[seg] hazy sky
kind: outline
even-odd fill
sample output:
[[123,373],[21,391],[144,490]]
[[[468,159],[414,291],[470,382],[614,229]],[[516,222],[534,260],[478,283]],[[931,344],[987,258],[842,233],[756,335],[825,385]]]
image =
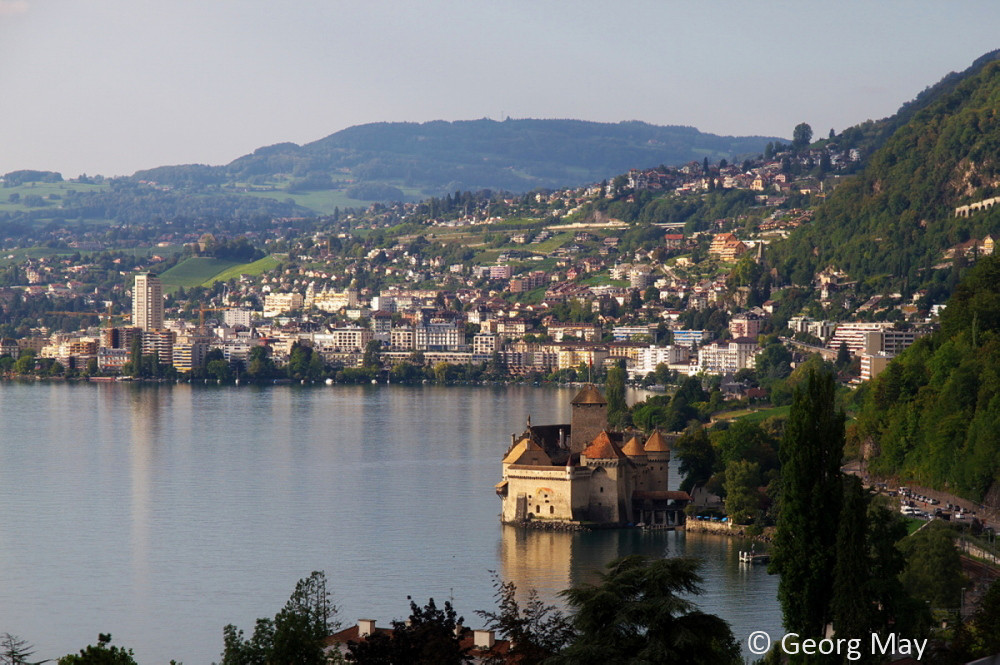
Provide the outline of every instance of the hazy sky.
[[27,168],[61,171],[65,177],[87,174],[120,175],[160,165],[190,163],[223,164],[264,145],[287,141],[307,143],[353,125],[377,121],[424,121],[436,119],[571,118],[599,121],[640,120],[663,125],[690,125],[715,134],[790,136],[795,123],[810,122],[817,135],[889,114],[950,71],[961,71],[983,53],[1000,47],[1000,3],[996,0],[733,1],[659,0],[646,2],[427,0],[408,2],[303,0],[0,0],[0,173]]

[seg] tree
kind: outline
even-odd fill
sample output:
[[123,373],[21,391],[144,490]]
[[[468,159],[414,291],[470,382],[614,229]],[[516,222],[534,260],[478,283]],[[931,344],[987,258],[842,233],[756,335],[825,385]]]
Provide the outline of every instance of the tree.
[[726,494],[725,501],[725,510],[730,520],[738,524],[747,524],[757,516],[761,503],[761,497],[758,489],[761,484],[760,464],[745,460],[738,460],[726,465],[724,486]]
[[332,606],[324,572],[314,570],[309,577],[300,580],[285,606],[275,617],[273,640],[270,661],[277,663],[310,664],[321,665],[325,664],[324,639],[341,626],[336,618],[337,608]]
[[132,650],[110,645],[111,639],[111,634],[99,634],[97,646],[89,645],[77,654],[71,654],[64,656],[58,660],[58,665],[137,665]]
[[850,364],[851,360],[851,355],[845,342],[842,341],[838,349],[838,352],[835,363],[836,367],[843,368]]
[[688,596],[700,593],[702,580],[697,571],[700,564],[697,559],[684,557],[652,560],[638,554],[614,560],[607,565],[608,572],[599,573],[599,583],[579,585],[561,593],[573,610],[572,621],[576,634],[572,643],[551,662],[578,665],[601,664],[664,663],[720,665],[742,662],[739,648],[727,623],[718,617],[700,612]]
[[243,631],[231,624],[223,628],[224,648],[220,665],[272,665],[278,663],[300,665],[326,665],[323,640],[341,626],[336,617],[338,609],[331,603],[324,572],[315,570],[306,578],[300,579],[284,608],[272,619],[262,618],[257,620],[252,637],[245,640]]
[[944,523],[932,523],[902,541],[899,546],[906,557],[906,567],[901,576],[902,583],[911,596],[934,609],[953,609],[959,606],[961,599],[961,589],[967,582],[962,570],[960,555],[954,545],[952,530]]
[[684,479],[678,489],[689,492],[697,485],[707,482],[716,470],[717,460],[716,452],[710,441],[707,433],[700,423],[695,423],[687,428],[684,432],[676,441],[674,446],[675,454],[680,462],[679,469]]
[[378,368],[381,366],[379,350],[380,352],[381,342],[378,340],[370,340],[366,345],[363,357],[362,366]]
[[308,377],[310,362],[314,350],[309,346],[295,342],[291,348],[287,365],[287,369],[288,377],[294,379],[302,379]]
[[33,663],[29,660],[34,653],[34,648],[28,642],[8,633],[4,633],[0,638],[0,665],[41,665],[38,663]]
[[[891,631],[916,636],[914,619],[920,614],[920,608],[912,606],[899,580],[904,561],[895,544],[906,535],[906,527],[895,512],[875,503],[870,492],[864,488],[858,476],[844,476],[844,496],[837,533],[837,561],[833,571],[833,594],[830,601],[830,612],[837,635],[860,635],[879,634],[884,642]],[[857,659],[864,664],[882,662],[876,654],[864,653]]]
[[35,355],[33,351],[29,350],[24,350],[13,364],[13,371],[17,374],[29,374],[33,373],[35,366]]
[[806,123],[801,123],[796,125],[793,131],[793,138],[792,145],[797,150],[801,150],[807,147],[811,142],[813,134],[811,126]]
[[130,358],[129,363],[131,371],[131,375],[134,377],[138,377],[142,376],[142,371],[143,367],[142,360],[142,344],[140,335],[136,334],[132,339],[130,347]]
[[251,349],[248,359],[249,361],[247,372],[252,379],[268,379],[272,378],[276,370],[273,360],[270,358],[267,346],[256,346]]
[[465,620],[457,614],[449,601],[439,610],[432,597],[423,608],[411,601],[411,614],[407,621],[392,621],[392,632],[377,632],[360,642],[349,642],[346,661],[362,665],[463,665],[472,661],[467,648],[462,647],[458,628]]
[[844,413],[835,409],[835,383],[831,373],[809,371],[803,386],[796,388],[779,452],[781,464],[780,503],[770,570],[781,575],[778,592],[786,629],[803,637],[821,638],[830,619],[832,580],[830,573],[835,566],[837,529],[843,488],[840,469],[844,440]]
[[631,424],[631,419],[628,406],[625,399],[625,370],[617,366],[608,369],[605,385],[608,404],[607,416],[609,425],[615,428],[620,429]]
[[993,654],[1000,653],[1000,580],[995,580],[990,586],[982,598],[976,611],[963,627],[959,640],[968,659],[988,656]]
[[214,377],[219,381],[225,382],[230,380],[232,376],[230,365],[225,359],[215,359],[209,361],[206,366],[206,371],[209,375]]
[[568,619],[555,607],[542,603],[534,589],[529,590],[526,601],[523,607],[518,603],[516,596],[516,585],[512,582],[504,582],[494,573],[494,583],[497,611],[476,611],[478,615],[485,620],[485,629],[495,631],[501,637],[510,641],[511,645],[508,655],[498,654],[485,661],[486,665],[505,665],[512,657],[521,665],[535,665],[560,652],[572,637],[572,628]]

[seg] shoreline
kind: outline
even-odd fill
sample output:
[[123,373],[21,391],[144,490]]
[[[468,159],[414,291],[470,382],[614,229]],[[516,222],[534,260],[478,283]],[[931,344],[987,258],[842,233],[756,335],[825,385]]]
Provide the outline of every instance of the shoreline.
[[762,532],[758,534],[751,534],[747,532],[754,525],[746,525],[733,527],[726,523],[697,520],[689,517],[686,521],[684,529],[691,532],[715,534],[731,538],[739,538],[766,544],[771,544],[775,527],[764,527]]

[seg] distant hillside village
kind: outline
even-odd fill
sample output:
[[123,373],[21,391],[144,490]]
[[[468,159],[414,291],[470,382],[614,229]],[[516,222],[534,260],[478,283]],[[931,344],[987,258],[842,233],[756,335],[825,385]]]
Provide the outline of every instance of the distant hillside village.
[[[764,246],[812,219],[809,208],[788,207],[789,197],[808,202],[836,182],[836,173],[860,158],[856,151],[826,148],[783,152],[739,165],[692,163],[683,167],[637,170],[589,187],[491,201],[459,197],[393,206],[374,205],[363,215],[353,213],[336,226],[382,228],[420,218],[419,232],[363,238],[352,231],[320,231],[289,238],[295,220],[274,220],[273,231],[240,238],[288,252],[276,268],[259,275],[244,274],[193,292],[195,299],[185,301],[183,289],[170,295],[153,269],[173,264],[154,250],[146,259],[109,255],[95,237],[60,238],[73,254],[35,257],[7,271],[26,284],[0,287],[0,307],[47,299],[74,302],[73,311],[37,310],[40,317],[87,315],[94,327],[68,333],[36,327],[0,340],[0,357],[9,356],[5,371],[92,376],[195,376],[222,380],[276,378],[401,381],[426,379],[589,380],[612,366],[624,366],[630,379],[650,385],[681,376],[719,376],[729,396],[761,397],[754,383],[737,379],[742,370],[753,370],[766,345],[782,342],[799,355],[856,358],[855,380],[868,380],[933,324],[935,311],[921,301],[926,293],[880,295],[862,303],[854,302],[855,282],[832,265],[814,276],[812,283],[756,290]],[[744,192],[754,212],[711,220],[706,224],[664,223],[640,239],[629,238],[630,225],[603,214],[602,200],[628,204],[653,192],[669,192],[671,200],[683,201],[710,192]],[[195,256],[221,241],[210,235],[163,233],[156,239],[161,247],[187,245]],[[964,241],[941,256],[943,269],[956,259],[992,254],[993,239]],[[549,220],[520,231],[488,230],[516,214]],[[479,226],[487,228],[476,250],[447,235]],[[132,284],[115,283],[104,297],[93,281],[98,274],[133,280]],[[132,306],[131,322],[112,326],[113,304]],[[855,319],[827,320],[821,314],[830,307]],[[810,297],[817,305],[814,316],[802,315]],[[284,374],[278,370],[305,362],[309,366]],[[790,312],[791,292],[801,295]],[[970,214],[976,207],[965,206],[956,215]],[[438,207],[453,214],[433,216]]]

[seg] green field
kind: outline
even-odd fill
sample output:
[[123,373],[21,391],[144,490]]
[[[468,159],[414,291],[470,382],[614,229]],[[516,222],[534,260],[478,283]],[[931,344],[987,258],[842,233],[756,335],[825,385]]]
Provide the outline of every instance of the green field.
[[246,264],[239,264],[227,269],[220,273],[213,276],[210,281],[228,281],[229,279],[238,278],[244,274],[258,276],[279,266],[281,262],[277,256],[273,255],[269,255],[252,263]]
[[[64,196],[71,191],[82,193],[107,190],[110,184],[86,184],[65,181],[57,183],[44,183],[40,182],[28,183],[13,187],[0,187],[0,212],[18,212],[30,210],[60,209]],[[40,198],[42,205],[26,205],[25,201],[38,203],[36,197]]]
[[790,409],[789,405],[783,406],[749,411],[745,410],[737,412],[731,412],[733,415],[725,414],[717,414],[716,418],[737,419],[758,423],[770,417],[776,416],[787,418]]
[[[280,201],[292,200],[298,205],[309,209],[319,214],[329,215],[334,213],[335,207],[343,210],[350,208],[367,208],[373,201],[350,198],[344,190],[322,190],[297,192],[293,193],[282,189],[277,189],[272,191],[265,191],[247,192],[246,195],[261,198],[269,198]],[[412,199],[421,200],[427,197],[418,189],[400,187],[406,196]]]
[[213,280],[215,276],[229,269],[242,264],[236,261],[198,257],[192,257],[176,265],[160,275],[165,290],[172,291],[179,287],[188,288],[202,285]]
[[280,265],[280,256],[270,255],[251,263],[242,263],[235,261],[203,257],[192,257],[178,264],[160,275],[165,290],[171,292],[179,288],[189,288],[199,286],[209,286],[216,281],[226,281],[244,274],[259,275]]

